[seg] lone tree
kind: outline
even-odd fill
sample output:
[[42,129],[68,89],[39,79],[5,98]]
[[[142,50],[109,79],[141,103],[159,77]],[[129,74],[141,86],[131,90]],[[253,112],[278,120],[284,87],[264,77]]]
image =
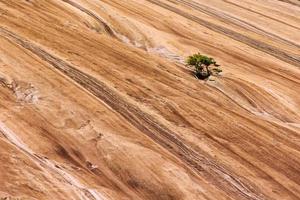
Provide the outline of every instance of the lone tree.
[[[217,74],[218,74],[223,71],[219,68],[220,64],[219,66],[214,59],[204,55],[202,55],[199,53],[193,55],[188,57],[186,62],[188,66],[196,67],[195,68],[195,72],[194,70],[195,76],[199,79],[205,79],[212,75]],[[209,67],[213,64],[214,68]]]

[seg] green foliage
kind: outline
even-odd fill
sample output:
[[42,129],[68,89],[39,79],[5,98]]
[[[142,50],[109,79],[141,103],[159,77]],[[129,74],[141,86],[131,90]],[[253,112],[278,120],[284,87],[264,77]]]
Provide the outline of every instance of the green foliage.
[[[194,67],[195,67],[195,75],[200,79],[204,79],[215,73],[219,73],[223,71],[222,70],[218,68],[219,66],[213,58],[203,55],[202,55],[199,53],[193,55],[188,57],[186,61],[187,65]],[[216,67],[212,69],[211,70],[210,66],[213,65]]]

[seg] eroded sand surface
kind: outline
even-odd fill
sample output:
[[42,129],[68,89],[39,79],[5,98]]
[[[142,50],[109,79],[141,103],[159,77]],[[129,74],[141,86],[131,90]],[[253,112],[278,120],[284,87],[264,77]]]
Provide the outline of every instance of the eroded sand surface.
[[[0,199],[43,200],[108,200],[145,199],[158,200],[162,199],[209,200],[293,200],[300,199],[300,2],[295,0],[112,0],[0,0]],[[209,81],[196,80],[184,63],[185,57],[199,51],[213,57],[222,65],[223,73]]]

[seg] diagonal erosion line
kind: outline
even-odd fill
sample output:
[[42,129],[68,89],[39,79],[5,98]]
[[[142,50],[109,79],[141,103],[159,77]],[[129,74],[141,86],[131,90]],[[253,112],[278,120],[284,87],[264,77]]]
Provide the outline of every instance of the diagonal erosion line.
[[265,37],[267,36],[268,38],[280,43],[281,43],[300,49],[300,45],[296,44],[295,43],[285,39],[270,32],[268,32],[248,22],[233,16],[212,8],[191,0],[167,0],[173,3],[180,3],[186,6],[206,14],[213,17],[217,18],[223,22],[232,24],[242,29]]
[[296,55],[289,53],[286,52],[279,49],[278,48],[268,44],[261,41],[256,40],[229,29],[215,24],[204,20],[198,17],[189,14],[179,9],[157,0],[146,0],[151,3],[166,9],[175,13],[181,16],[191,20],[215,32],[219,33],[228,37],[235,40],[245,44],[255,49],[256,49],[273,56],[281,60],[297,67],[300,67],[300,55]]
[[296,3],[291,0],[276,0],[278,1],[290,4],[294,6],[300,7],[300,3],[299,0],[298,1],[299,3],[296,2]]
[[33,152],[33,150],[28,147],[19,137],[2,122],[0,120],[0,135],[3,135],[6,140],[12,145],[14,146],[27,156],[36,164],[40,167],[41,170],[46,171],[45,169],[49,169],[47,171],[50,175],[54,174],[59,176],[65,180],[71,187],[76,195],[81,199],[90,200],[103,200],[104,198],[95,190],[88,188],[87,188],[73,176],[64,170],[60,168],[57,167],[57,164],[49,160],[39,156]]
[[105,31],[111,36],[117,38],[114,32],[110,26],[106,23],[99,17],[95,14],[89,10],[74,2],[70,0],[61,0],[66,3],[67,3],[72,6],[88,15],[93,18],[104,27]]
[[150,115],[144,112],[139,108],[132,104],[123,100],[121,96],[114,92],[107,86],[103,83],[95,78],[77,69],[61,59],[50,54],[41,48],[27,40],[5,29],[0,27],[0,35],[26,49],[30,51],[37,56],[51,65],[57,70],[74,81],[98,99],[114,110],[124,118],[131,124],[158,144],[160,145],[188,166],[194,172],[208,180],[221,190],[226,192],[228,196],[232,196],[239,199],[256,200],[265,199],[264,195],[247,180],[240,180],[234,173],[219,165],[213,160],[204,154],[201,154],[185,144],[188,143],[155,119]]
[[291,24],[288,23],[284,21],[268,15],[264,14],[261,12],[255,11],[255,10],[245,6],[243,6],[237,3],[232,2],[229,0],[222,0],[228,4],[235,6],[244,10],[246,10],[253,13],[260,15],[264,17],[272,20],[286,25],[294,28],[300,30],[300,28]]

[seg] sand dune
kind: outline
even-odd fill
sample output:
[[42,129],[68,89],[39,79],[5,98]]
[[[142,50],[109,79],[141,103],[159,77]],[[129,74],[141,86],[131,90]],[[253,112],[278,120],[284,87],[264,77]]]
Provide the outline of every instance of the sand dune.
[[[101,0],[0,0],[0,199],[84,199],[88,200],[113,199],[185,199],[189,200],[208,199],[291,200],[300,199],[300,11],[300,3],[296,0],[243,0]],[[187,56],[197,51],[213,57],[222,65],[223,73],[206,81],[196,80],[190,69],[183,63]]]

